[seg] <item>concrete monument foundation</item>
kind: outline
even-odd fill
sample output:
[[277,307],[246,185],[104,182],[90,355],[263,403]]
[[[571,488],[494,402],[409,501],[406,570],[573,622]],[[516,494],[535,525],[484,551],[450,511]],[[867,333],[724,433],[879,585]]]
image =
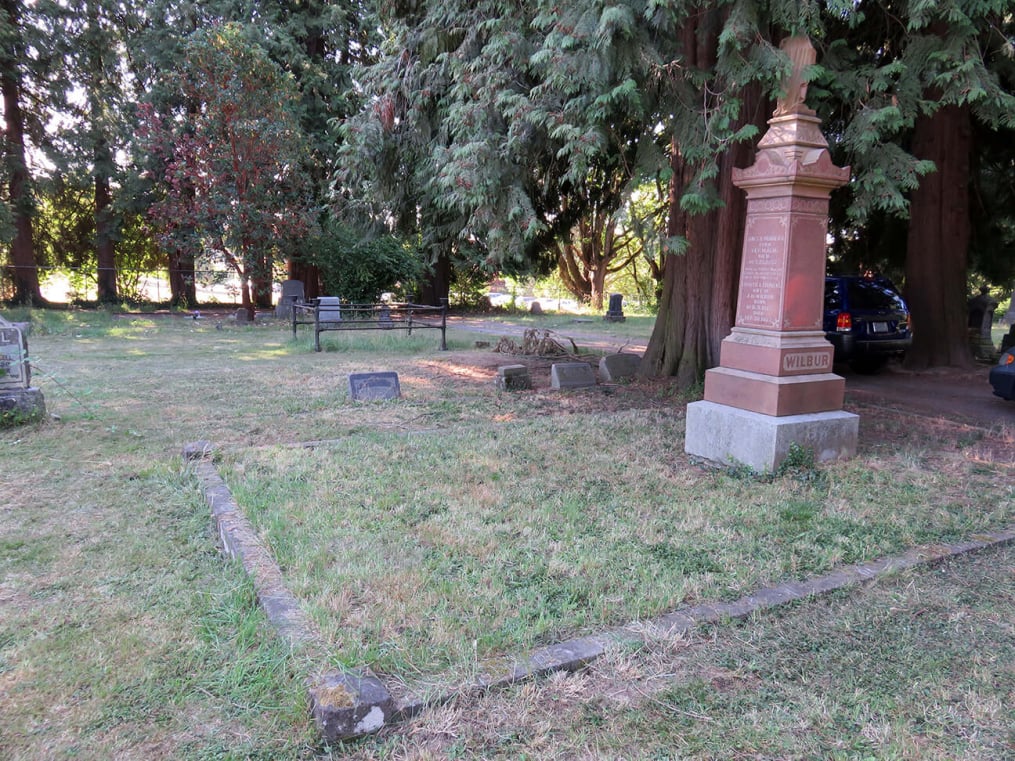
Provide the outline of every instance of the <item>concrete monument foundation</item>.
[[792,415],[778,417],[706,401],[687,405],[685,453],[724,465],[745,465],[759,472],[773,472],[785,458],[794,444],[812,452],[816,461],[821,462],[855,456],[857,444],[859,417],[850,413],[839,411]]

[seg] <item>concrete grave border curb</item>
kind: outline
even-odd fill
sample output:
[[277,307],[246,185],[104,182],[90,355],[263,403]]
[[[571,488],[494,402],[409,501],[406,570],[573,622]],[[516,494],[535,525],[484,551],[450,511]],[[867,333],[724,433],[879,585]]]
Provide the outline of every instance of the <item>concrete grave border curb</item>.
[[[1015,525],[1000,530],[978,534],[968,541],[920,546],[899,555],[851,565],[813,579],[787,582],[753,592],[730,603],[707,603],[540,648],[516,658],[502,658],[481,665],[476,680],[437,696],[415,697],[410,692],[396,700],[379,679],[366,667],[350,672],[331,671],[308,680],[311,713],[327,741],[349,739],[375,732],[385,725],[411,718],[428,708],[445,704],[463,694],[473,694],[537,678],[558,671],[575,671],[604,656],[610,647],[627,644],[649,644],[663,638],[680,638],[699,626],[746,619],[789,603],[818,598],[832,592],[864,584],[879,577],[923,566],[931,567],[950,558],[1015,543]],[[284,583],[280,569],[243,514],[211,460],[215,448],[207,441],[198,441],[183,447],[183,458],[199,480],[226,555],[240,560],[255,586],[258,600],[278,634],[292,645],[309,645],[323,649],[320,634]]]
[[[183,460],[199,480],[204,497],[210,508],[223,553],[233,559],[239,560],[254,586],[257,598],[272,626],[291,647],[307,647],[322,650],[321,634],[285,585],[281,570],[245,516],[218,472],[212,459],[214,448],[207,440],[185,445],[182,452]],[[330,671],[308,679],[310,710],[324,738],[333,741],[357,737],[380,729],[390,718],[394,710],[394,701],[380,680],[367,667],[348,672]]]

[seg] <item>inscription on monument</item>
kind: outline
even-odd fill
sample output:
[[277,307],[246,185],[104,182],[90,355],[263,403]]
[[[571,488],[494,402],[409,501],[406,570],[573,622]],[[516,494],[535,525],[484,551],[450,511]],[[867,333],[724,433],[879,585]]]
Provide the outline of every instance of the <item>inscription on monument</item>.
[[783,358],[783,370],[788,372],[797,371],[812,371],[830,370],[832,366],[832,354],[827,351],[816,351],[812,352],[796,352],[786,354]]
[[778,296],[782,293],[785,273],[786,239],[785,219],[763,218],[748,219],[744,245],[744,258],[738,303],[737,325],[765,328],[780,328],[782,305]]

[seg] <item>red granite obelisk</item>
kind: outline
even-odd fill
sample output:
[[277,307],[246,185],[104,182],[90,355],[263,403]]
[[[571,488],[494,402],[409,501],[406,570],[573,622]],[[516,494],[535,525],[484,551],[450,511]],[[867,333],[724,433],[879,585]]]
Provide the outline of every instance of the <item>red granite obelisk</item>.
[[815,51],[806,37],[790,37],[781,46],[793,60],[793,73],[750,168],[733,171],[733,182],[747,193],[747,213],[735,326],[721,346],[720,366],[706,372],[704,401],[688,405],[685,451],[718,462],[735,462],[763,470],[774,470],[794,443],[811,450],[818,461],[854,455],[859,419],[842,411],[844,379],[832,373],[833,346],[825,339],[822,327],[828,207],[831,191],[849,182],[850,170],[833,165],[816,113],[805,105],[804,69],[815,61]]

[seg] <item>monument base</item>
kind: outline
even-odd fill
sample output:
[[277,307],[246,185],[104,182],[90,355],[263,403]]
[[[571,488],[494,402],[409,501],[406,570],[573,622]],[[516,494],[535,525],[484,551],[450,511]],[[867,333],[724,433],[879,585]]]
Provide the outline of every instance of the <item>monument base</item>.
[[12,425],[39,419],[45,415],[45,406],[43,394],[39,388],[25,388],[21,389],[0,389],[0,426],[7,425]]
[[859,416],[842,411],[835,411],[775,417],[708,401],[701,401],[687,405],[685,444],[685,453],[723,465],[745,465],[757,471],[770,472],[778,468],[794,444],[813,452],[815,461],[825,461],[855,456],[857,444]]

